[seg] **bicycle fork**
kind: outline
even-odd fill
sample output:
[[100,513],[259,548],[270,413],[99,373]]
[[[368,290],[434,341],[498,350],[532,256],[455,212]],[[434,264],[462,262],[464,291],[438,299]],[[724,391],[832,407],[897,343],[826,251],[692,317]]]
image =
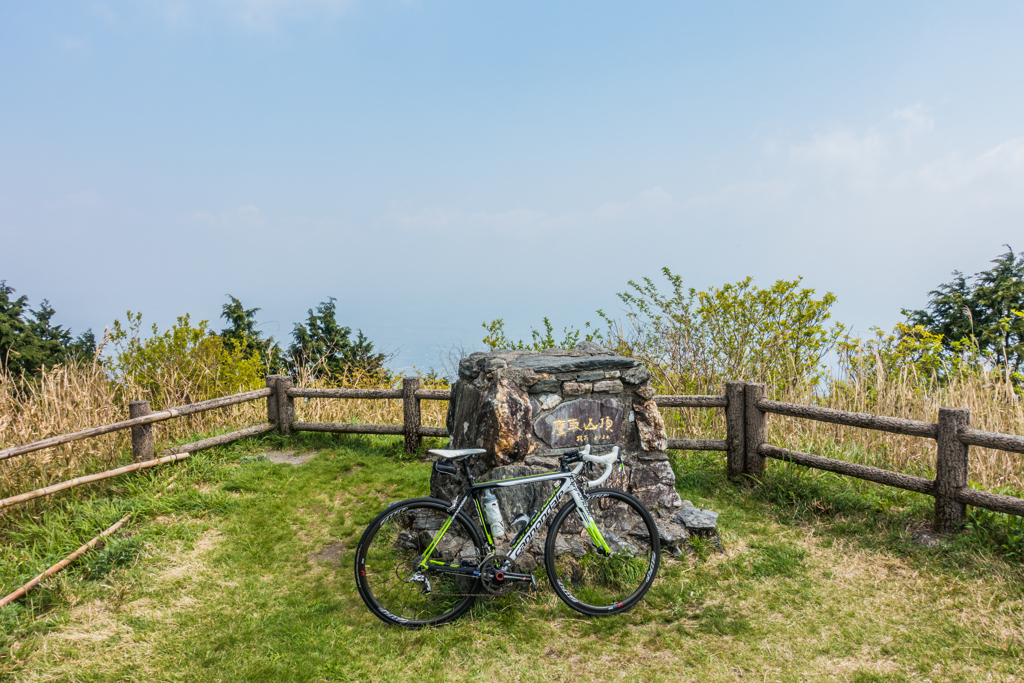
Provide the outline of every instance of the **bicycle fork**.
[[598,552],[607,557],[611,555],[611,550],[600,531],[596,523],[591,515],[583,497],[577,486],[572,486],[569,492],[573,499],[576,505],[576,511],[588,533],[594,545]]

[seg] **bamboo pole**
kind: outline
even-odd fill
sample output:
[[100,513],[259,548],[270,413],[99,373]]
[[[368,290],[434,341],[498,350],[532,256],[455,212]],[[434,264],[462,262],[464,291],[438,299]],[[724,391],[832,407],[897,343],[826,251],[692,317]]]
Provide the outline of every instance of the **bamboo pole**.
[[123,526],[131,517],[130,512],[113,525],[82,546],[65,558],[31,580],[20,588],[0,599],[0,609],[25,595],[44,579],[53,575],[64,569],[79,557],[92,548],[103,538],[115,532]]
[[91,475],[87,475],[1,500],[0,501],[0,509],[67,489],[88,483],[109,478],[130,472],[153,467],[158,465],[185,459],[189,457],[192,453],[187,452],[173,454],[152,460],[136,463],[119,468]]

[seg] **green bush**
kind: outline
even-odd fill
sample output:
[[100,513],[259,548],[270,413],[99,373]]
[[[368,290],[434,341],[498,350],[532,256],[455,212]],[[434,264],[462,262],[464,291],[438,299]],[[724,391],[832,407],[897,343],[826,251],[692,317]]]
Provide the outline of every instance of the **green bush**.
[[213,333],[205,319],[194,325],[188,314],[178,317],[176,324],[162,333],[155,324],[151,326],[152,337],[142,337],[142,314],[129,311],[124,325],[116,319],[109,337],[115,350],[108,365],[126,400],[139,398],[151,401],[155,409],[190,403],[249,390],[263,386],[264,365],[258,352],[225,340]]

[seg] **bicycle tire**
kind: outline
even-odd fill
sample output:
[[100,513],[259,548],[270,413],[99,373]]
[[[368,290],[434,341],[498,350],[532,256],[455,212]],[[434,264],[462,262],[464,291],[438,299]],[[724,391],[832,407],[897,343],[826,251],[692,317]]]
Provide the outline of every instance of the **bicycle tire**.
[[[420,572],[415,568],[437,531],[450,515],[447,511],[451,503],[434,498],[417,498],[394,504],[376,517],[365,530],[358,544],[355,559],[355,578],[361,598],[372,613],[386,623],[412,628],[442,624],[456,619],[469,609],[480,591],[478,578],[441,573],[434,571]],[[449,563],[457,562],[471,554],[478,562],[485,547],[480,531],[461,510],[453,519],[444,536],[428,560]]]
[[660,540],[655,522],[647,508],[633,496],[617,489],[601,488],[585,493],[585,504],[612,552],[608,557],[599,552],[578,515],[571,514],[576,510],[576,503],[570,500],[559,512],[551,523],[545,545],[545,565],[550,583],[556,594],[571,608],[586,615],[597,616],[621,613],[634,607],[645,595],[655,579],[660,563]]

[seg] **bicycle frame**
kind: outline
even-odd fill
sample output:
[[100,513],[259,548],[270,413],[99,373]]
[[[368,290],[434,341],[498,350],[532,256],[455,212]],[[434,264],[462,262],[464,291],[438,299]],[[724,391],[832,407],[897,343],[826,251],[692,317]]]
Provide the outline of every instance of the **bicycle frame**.
[[507,555],[513,562],[519,557],[566,495],[571,496],[576,505],[576,510],[596,547],[604,554],[612,553],[585,504],[586,498],[575,480],[576,472],[567,470],[557,472],[541,473],[516,478],[479,483],[474,483],[467,462],[463,462],[469,484],[456,498],[448,510],[450,515],[425,551],[419,568],[451,573],[478,574],[477,568],[460,567],[432,561],[428,568],[428,559],[440,542],[454,518],[471,497],[474,501],[479,521],[485,535],[488,553],[495,553],[496,547],[480,503],[481,492],[491,489],[525,485],[548,481],[561,481],[560,485],[539,508],[512,541]]

